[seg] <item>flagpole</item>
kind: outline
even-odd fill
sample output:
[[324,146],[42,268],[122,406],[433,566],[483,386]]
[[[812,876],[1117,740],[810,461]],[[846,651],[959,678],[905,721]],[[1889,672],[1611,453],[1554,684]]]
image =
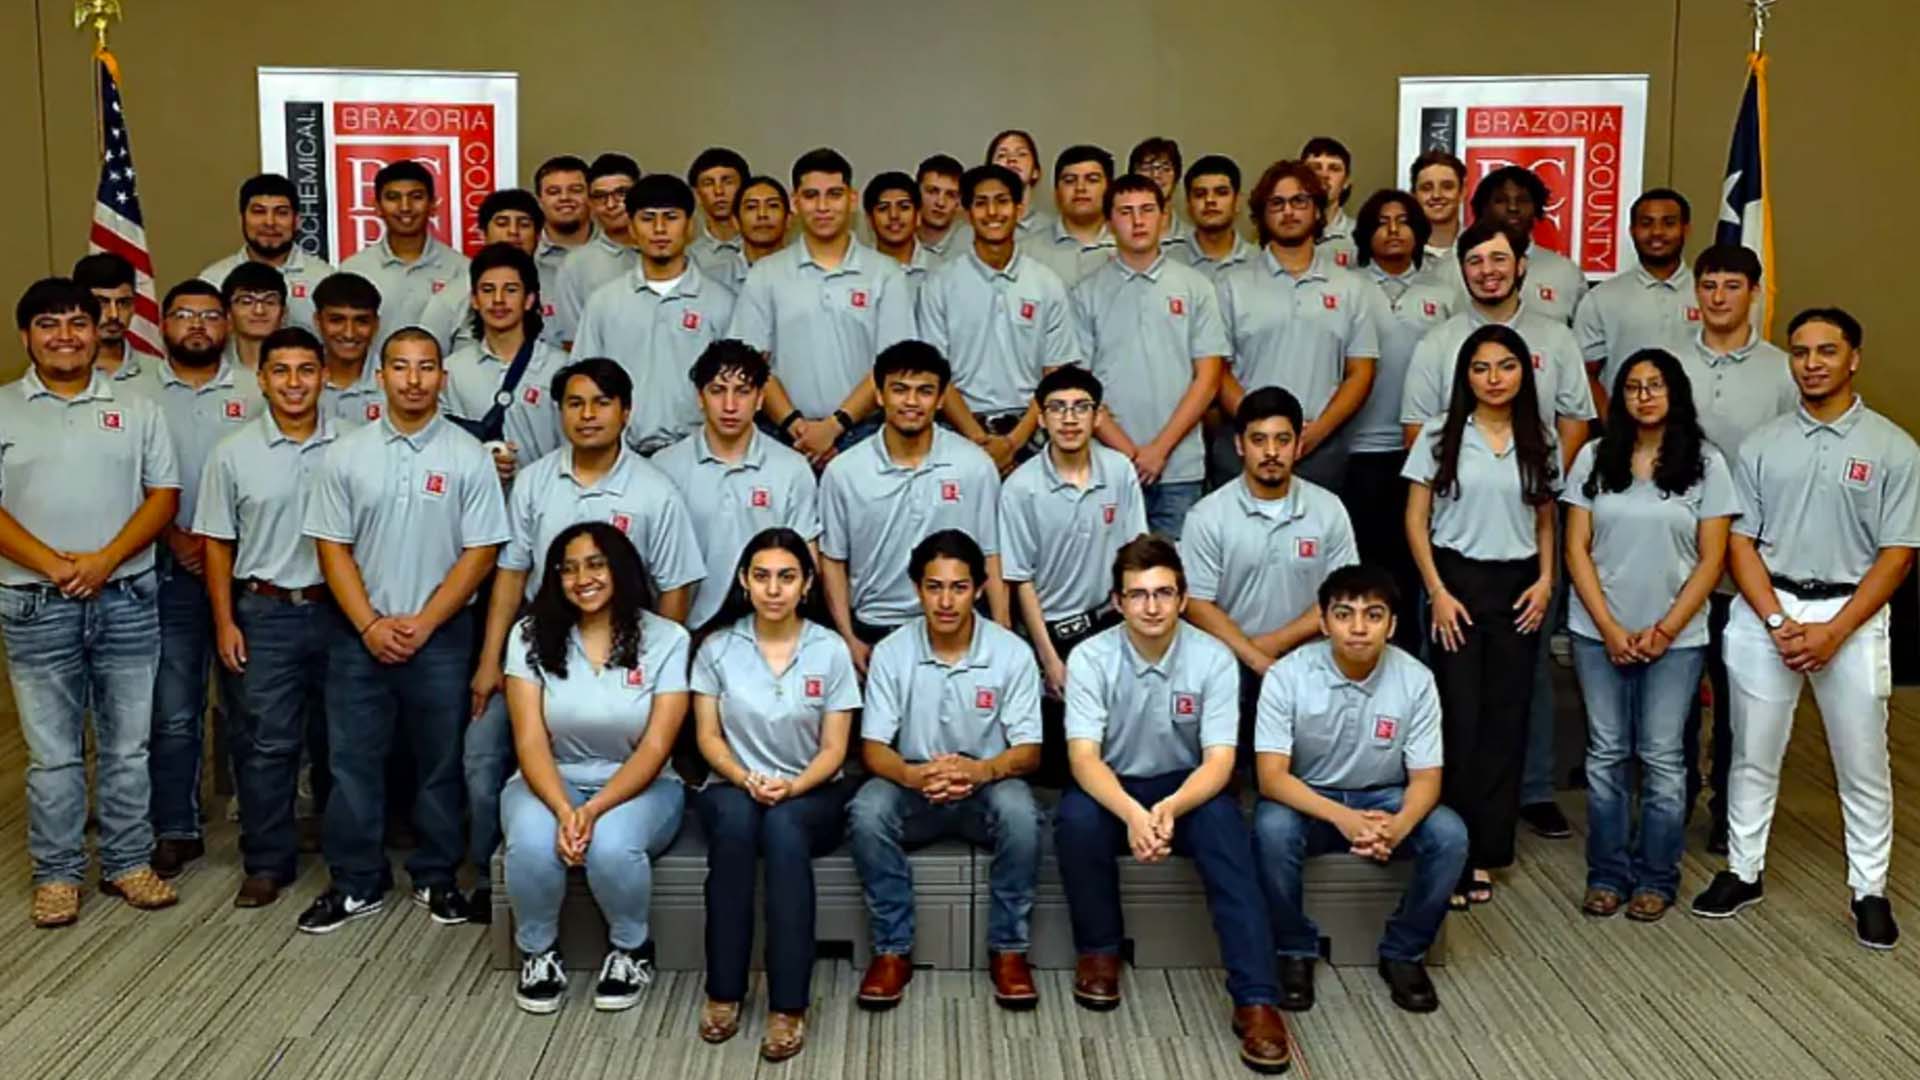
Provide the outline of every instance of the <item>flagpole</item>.
[[1778,0],[1746,0],[1751,13],[1753,26],[1752,45],[1752,53],[1756,56],[1764,55],[1764,42],[1768,23],[1771,17],[1771,10]]
[[[1770,153],[1770,123],[1766,76],[1768,57],[1765,50],[1766,34],[1777,0],[1747,0],[1751,15],[1753,30],[1749,65],[1756,87],[1759,136],[1759,151],[1763,182],[1770,187],[1772,180]],[[1763,305],[1761,335],[1770,338],[1773,327],[1778,292],[1772,199],[1763,196],[1761,203],[1761,231],[1764,256],[1764,270],[1761,301]]]

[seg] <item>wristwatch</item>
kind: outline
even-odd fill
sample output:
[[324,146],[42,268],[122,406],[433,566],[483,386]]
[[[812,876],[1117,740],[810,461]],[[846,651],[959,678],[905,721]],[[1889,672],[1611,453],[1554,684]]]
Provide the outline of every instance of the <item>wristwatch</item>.
[[1783,627],[1787,620],[1784,613],[1777,611],[1766,616],[1764,621],[1766,628],[1770,631],[1776,631]]
[[844,433],[852,430],[854,426],[854,422],[851,416],[843,409],[835,409],[831,416],[842,428]]

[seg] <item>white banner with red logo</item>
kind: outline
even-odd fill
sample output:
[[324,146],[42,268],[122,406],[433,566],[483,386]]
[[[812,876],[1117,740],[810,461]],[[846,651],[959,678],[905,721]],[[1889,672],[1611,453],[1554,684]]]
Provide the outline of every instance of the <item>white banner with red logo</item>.
[[1400,79],[1397,175],[1404,178],[1417,155],[1434,148],[1451,152],[1467,164],[1465,203],[1480,178],[1509,164],[1530,168],[1544,183],[1549,194],[1532,241],[1565,254],[1591,278],[1607,277],[1633,264],[1627,209],[1642,190],[1649,76],[1634,75],[1482,77],[1406,77]]
[[517,174],[517,74],[264,67],[257,69],[262,170],[289,176],[299,193],[300,230],[297,241],[305,251],[336,263],[381,239],[383,228],[375,204],[373,177],[387,164],[409,159],[421,162],[436,179],[438,202],[430,227],[437,238],[473,254],[484,242],[476,217],[480,202],[496,188],[514,186]]

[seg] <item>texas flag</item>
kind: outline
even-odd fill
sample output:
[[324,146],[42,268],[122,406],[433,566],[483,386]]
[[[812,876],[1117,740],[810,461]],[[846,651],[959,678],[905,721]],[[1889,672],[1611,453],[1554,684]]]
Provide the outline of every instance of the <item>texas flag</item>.
[[1743,245],[1758,254],[1763,269],[1761,302],[1755,312],[1762,335],[1770,334],[1777,281],[1774,266],[1771,196],[1766,166],[1768,154],[1768,111],[1766,85],[1767,56],[1759,53],[1749,55],[1747,82],[1733,132],[1715,238],[1717,243]]

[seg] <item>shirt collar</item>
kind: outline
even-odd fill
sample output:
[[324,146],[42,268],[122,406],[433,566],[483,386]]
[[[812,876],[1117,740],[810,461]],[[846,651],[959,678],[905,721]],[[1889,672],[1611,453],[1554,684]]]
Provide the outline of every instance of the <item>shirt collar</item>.
[[[1482,313],[1477,304],[1469,295],[1465,311],[1470,327],[1477,328],[1496,322]],[[1521,299],[1518,303],[1513,314],[1508,320],[1498,324],[1513,327],[1518,325],[1526,311],[1525,300]]]
[[920,472],[947,464],[944,441],[949,438],[960,438],[956,435],[950,435],[937,424],[932,426],[932,439],[926,456],[918,467],[912,469],[894,462],[887,448],[885,437],[886,428],[883,424],[880,430],[869,438],[882,472]]
[[435,261],[439,256],[439,248],[444,247],[429,231],[424,238],[424,243],[419,257],[411,263],[407,263],[394,253],[390,243],[390,236],[383,234],[378,246],[383,266],[403,265],[407,266],[426,265]]
[[593,246],[595,243],[615,256],[624,258],[632,253],[632,249],[596,227],[593,235],[588,243]]
[[[113,384],[114,380],[96,367],[91,371],[88,386],[71,398],[60,399],[69,404],[75,404],[90,401],[114,401]],[[30,401],[41,396],[60,397],[48,388],[39,377],[36,369],[29,365],[23,376],[26,399]]]
[[118,381],[122,382],[139,377],[143,372],[144,368],[141,362],[140,354],[129,348],[124,355],[121,366],[109,375],[110,381]]
[[1171,679],[1184,637],[1189,633],[1182,621],[1176,620],[1173,637],[1167,649],[1158,661],[1148,661],[1135,647],[1130,633],[1124,623],[1114,630],[1119,634],[1126,659],[1136,678],[1156,670],[1165,678]]
[[697,462],[720,464],[730,468],[741,467],[758,469],[765,464],[765,436],[756,429],[750,428],[746,452],[739,463],[728,462],[713,451],[709,440],[707,427],[704,423],[700,429],[690,436],[694,441],[695,454]]
[[392,424],[391,410],[383,409],[379,420],[386,442],[404,441],[416,452],[424,449],[431,444],[447,424],[443,414],[437,410],[427,424],[418,431],[411,434],[401,432]]
[[981,669],[990,666],[984,643],[986,633],[976,612],[972,635],[966,653],[957,663],[948,664],[935,655],[930,642],[930,625],[925,616],[917,617],[913,637],[917,650],[916,661],[920,664],[931,664],[954,669]]
[[1305,514],[1305,508],[1299,494],[1301,481],[1297,475],[1290,479],[1286,494],[1277,500],[1261,500],[1253,494],[1243,473],[1235,482],[1234,488],[1238,502],[1244,512],[1251,516],[1257,516],[1282,524],[1297,520]]
[[1165,253],[1157,253],[1154,260],[1145,270],[1136,271],[1116,254],[1111,257],[1111,261],[1119,270],[1125,280],[1131,280],[1137,277],[1142,277],[1157,283],[1166,263]]
[[[665,294],[657,294],[661,300],[699,295],[703,278],[695,260],[688,256],[683,273]],[[635,264],[629,274],[630,285],[635,293],[652,292],[645,274],[645,267],[641,260],[636,259]]]
[[[1041,470],[1050,491],[1057,491],[1063,488],[1070,488],[1077,491],[1081,490],[1058,471],[1050,451],[1043,448],[1039,454],[1041,461]],[[1089,450],[1089,486],[1084,490],[1089,492],[1107,487],[1101,472],[1099,455],[1094,452],[1094,447],[1090,439]]]
[[1335,660],[1331,643],[1323,639],[1315,644],[1311,662],[1327,687],[1332,688],[1351,686],[1371,699],[1378,688],[1389,660],[1389,653],[1384,650],[1370,673],[1363,679],[1355,681],[1342,671]]
[[1803,402],[1796,405],[1795,413],[1804,436],[1810,436],[1824,429],[1843,437],[1847,436],[1858,423],[1866,411],[1863,399],[1856,394],[1848,410],[1838,418],[1830,423],[1817,420],[1807,411]]
[[1727,353],[1717,353],[1704,341],[1705,326],[1694,331],[1693,339],[1697,354],[1705,358],[1709,366],[1718,366],[1723,363],[1736,363],[1746,360],[1757,347],[1761,340],[1760,335],[1750,328],[1747,340],[1744,344]]
[[1334,217],[1323,226],[1322,235],[1328,238],[1338,238],[1351,236],[1354,224],[1353,219],[1348,216],[1343,207],[1337,209]]
[[1324,262],[1331,257],[1330,250],[1323,245],[1316,245],[1312,259],[1304,272],[1296,277],[1284,268],[1278,261],[1271,248],[1263,245],[1261,249],[1261,258],[1269,273],[1276,277],[1284,274],[1296,282],[1303,282],[1315,280],[1323,281],[1328,280]]
[[990,282],[998,278],[1018,282],[1025,257],[1016,241],[1013,255],[1005,269],[997,269],[984,262],[970,245],[964,256],[980,276]]
[[1068,230],[1063,219],[1058,219],[1053,222],[1051,233],[1051,242],[1056,245],[1074,244],[1082,251],[1089,251],[1116,247],[1114,239],[1108,226],[1103,222],[1092,244],[1082,241]]
[[618,446],[615,462],[597,484],[591,487],[581,481],[574,465],[575,448],[569,444],[565,450],[566,455],[561,471],[575,486],[582,489],[603,491],[611,495],[618,496],[624,493],[632,463],[636,456],[627,446],[623,438]]
[[1634,270],[1635,278],[1644,289],[1664,288],[1676,293],[1683,292],[1691,294],[1693,290],[1692,270],[1683,264],[1664,280],[1657,278],[1642,265],[1636,263]]
[[803,237],[796,238],[788,247],[796,250],[796,261],[799,266],[812,266],[820,270],[822,274],[830,277],[845,274],[858,274],[864,271],[864,245],[855,237],[850,236],[846,253],[837,267],[829,269],[818,263]]
[[[338,431],[332,419],[325,410],[320,410],[314,432],[306,441],[297,444],[304,448],[323,445],[332,442]],[[275,419],[272,409],[268,407],[263,412],[259,421],[268,447],[286,443],[293,443],[292,439],[284,433]]]
[[[1473,415],[1469,413],[1463,428],[1463,445],[1469,440],[1477,444],[1496,459],[1504,459],[1514,453],[1518,440],[1510,438],[1505,452],[1495,452],[1483,433],[1479,431]],[[1436,422],[1436,430],[1443,425]]]
[[732,239],[722,239],[717,237],[710,231],[709,224],[704,214],[699,214],[698,219],[698,234],[697,239],[715,249],[734,251],[739,251],[743,249],[743,234],[737,231]]
[[[212,378],[204,385],[193,390],[196,394],[213,390],[233,388],[235,363],[224,352]],[[161,360],[157,368],[157,375],[162,385],[185,386],[190,385],[178,376],[170,360]]]

